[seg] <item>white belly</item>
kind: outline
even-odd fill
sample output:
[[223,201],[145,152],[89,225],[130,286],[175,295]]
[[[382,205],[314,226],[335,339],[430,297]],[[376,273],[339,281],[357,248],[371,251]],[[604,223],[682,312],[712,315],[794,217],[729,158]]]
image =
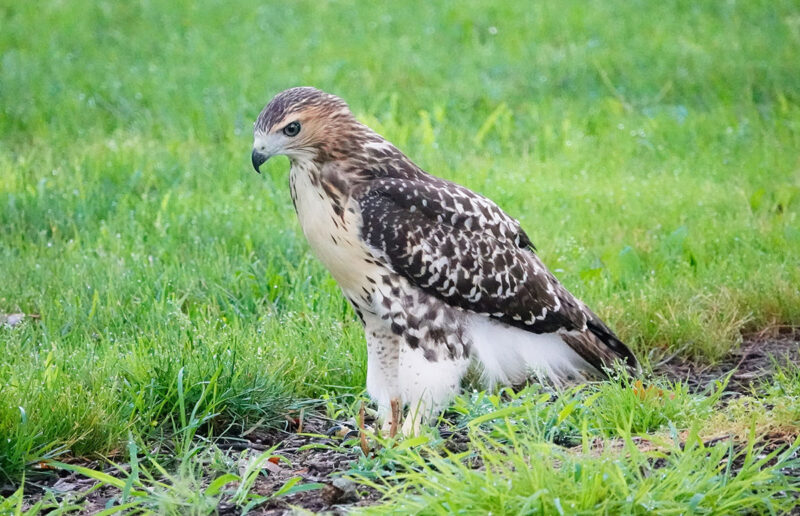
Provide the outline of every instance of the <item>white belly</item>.
[[356,292],[365,281],[366,274],[377,271],[378,267],[365,260],[373,258],[360,237],[361,217],[358,209],[353,213],[347,209],[351,200],[342,198],[343,215],[336,214],[333,203],[321,186],[316,186],[312,180],[308,167],[295,165],[291,169],[295,207],[304,234],[317,258],[325,265],[343,290]]

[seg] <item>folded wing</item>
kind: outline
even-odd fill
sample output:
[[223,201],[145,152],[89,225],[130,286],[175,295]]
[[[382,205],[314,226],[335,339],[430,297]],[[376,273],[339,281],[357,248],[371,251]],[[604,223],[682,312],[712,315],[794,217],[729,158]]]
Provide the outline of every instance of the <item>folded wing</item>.
[[428,293],[436,296],[450,304],[534,333],[560,333],[566,342],[584,359],[599,370],[618,359],[632,367],[637,367],[634,355],[597,316],[565,289],[539,259],[530,241],[518,223],[491,201],[465,188],[432,176],[416,179],[385,178],[374,180],[358,199],[362,212],[362,235],[369,245],[382,253],[394,270]]

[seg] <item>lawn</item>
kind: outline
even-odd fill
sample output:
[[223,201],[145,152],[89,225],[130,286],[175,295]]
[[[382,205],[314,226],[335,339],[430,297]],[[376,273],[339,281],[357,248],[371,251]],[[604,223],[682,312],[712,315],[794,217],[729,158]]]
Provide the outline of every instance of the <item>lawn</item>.
[[[628,379],[552,394],[535,385],[519,393],[477,393],[459,398],[446,420],[413,443],[386,446],[344,468],[364,486],[389,497],[375,511],[449,512],[721,512],[787,510],[797,505],[800,371],[793,363],[778,365],[733,400],[723,383],[700,390],[661,373],[658,365],[671,356],[698,371],[728,361],[745,346],[783,339],[796,352],[800,307],[800,7],[795,1],[701,2],[421,2],[409,3],[197,1],[145,2],[0,1],[0,321],[8,314],[27,314],[18,324],[0,324],[0,497],[0,509],[20,506],[57,460],[70,466],[103,456],[142,467],[137,475],[119,472],[121,494],[109,496],[109,509],[208,513],[223,504],[260,506],[245,480],[269,476],[251,461],[251,478],[234,465],[243,458],[219,447],[215,438],[287,427],[287,414],[310,413],[351,423],[364,393],[366,355],[360,323],[323,267],[311,256],[291,207],[285,159],[271,160],[260,177],[251,169],[252,122],[272,95],[290,86],[312,85],[344,97],[358,117],[393,142],[425,169],[487,195],[522,223],[548,266],[634,348],[654,377],[639,385]],[[49,493],[32,510],[87,502]],[[447,431],[462,436],[464,449],[454,455],[444,443]],[[344,440],[336,446],[357,457],[358,443]]]

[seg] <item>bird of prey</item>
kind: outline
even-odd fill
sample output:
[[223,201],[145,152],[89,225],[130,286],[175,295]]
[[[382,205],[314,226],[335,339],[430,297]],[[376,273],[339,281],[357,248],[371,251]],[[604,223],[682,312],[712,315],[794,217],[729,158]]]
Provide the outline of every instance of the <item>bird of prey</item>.
[[402,428],[405,434],[417,433],[420,420],[436,414],[458,393],[460,382],[472,360],[480,363],[486,383],[517,385],[534,376],[557,383],[602,375],[617,362],[634,371],[638,369],[637,358],[603,321],[562,286],[542,262],[521,225],[490,200],[466,188],[427,173],[384,138],[357,120],[343,99],[311,87],[295,87],[276,94],[255,120],[252,165],[256,170],[273,155],[286,155],[292,163],[289,178],[291,196],[299,221],[312,250],[331,273],[363,324],[367,343],[367,389],[385,426],[398,424],[394,405],[410,409]]

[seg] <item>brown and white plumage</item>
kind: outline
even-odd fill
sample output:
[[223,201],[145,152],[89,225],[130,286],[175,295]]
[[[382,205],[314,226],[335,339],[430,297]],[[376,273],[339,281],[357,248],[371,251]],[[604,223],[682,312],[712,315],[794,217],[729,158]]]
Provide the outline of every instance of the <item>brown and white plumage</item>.
[[[490,200],[463,187],[424,172],[392,144],[354,118],[344,100],[316,89],[305,87],[286,90],[272,99],[256,120],[253,164],[256,169],[273,154],[285,154],[291,159],[290,190],[302,229],[316,255],[329,269],[364,324],[368,348],[367,390],[386,414],[393,398],[410,407],[413,414],[429,415],[444,407],[458,390],[459,383],[471,359],[481,363],[488,383],[516,384],[535,374],[556,381],[600,373],[616,361],[637,369],[637,358],[593,312],[564,288],[541,261],[520,225]],[[415,426],[419,418],[413,417],[406,422]]]

